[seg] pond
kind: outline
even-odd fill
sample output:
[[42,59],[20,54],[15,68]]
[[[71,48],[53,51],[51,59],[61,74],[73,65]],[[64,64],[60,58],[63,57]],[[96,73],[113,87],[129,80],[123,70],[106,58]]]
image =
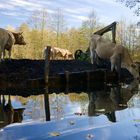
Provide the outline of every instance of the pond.
[[[65,124],[75,125],[76,129],[83,131],[83,129],[92,127],[96,128],[102,127],[119,122],[123,124],[127,120],[129,121],[131,118],[135,122],[140,123],[140,101],[139,82],[134,80],[131,84],[127,85],[128,84],[112,85],[108,85],[104,86],[103,90],[98,91],[98,90],[91,92],[83,93],[85,92],[77,93],[70,93],[66,94],[62,93],[56,94],[57,93],[48,94],[49,99],[49,103],[50,113],[50,118],[52,123],[55,122],[55,125],[53,129],[59,130],[61,127],[61,132],[66,131],[68,126]],[[41,123],[46,122],[44,95],[37,96],[31,96],[27,98],[22,97],[18,96],[1,96],[1,104],[0,125],[1,131],[5,131],[10,128],[15,129],[16,125],[32,123],[41,122]],[[11,104],[14,111],[7,111],[10,110],[10,106],[6,106],[8,102]],[[2,109],[3,104],[7,107]],[[14,139],[18,138],[17,134]],[[0,135],[4,134],[0,131]],[[134,133],[139,139],[140,137]],[[9,125],[8,128],[4,126]],[[8,113],[2,113],[5,111]],[[5,98],[4,103],[2,102]],[[20,138],[22,136],[19,136],[19,140]],[[72,129],[71,126],[69,129]],[[2,138],[9,139],[4,137]],[[14,113],[16,114],[14,117]],[[131,128],[129,131],[131,132]],[[13,123],[10,125],[8,124]],[[89,137],[90,139],[90,134]],[[92,134],[91,137],[92,139]]]

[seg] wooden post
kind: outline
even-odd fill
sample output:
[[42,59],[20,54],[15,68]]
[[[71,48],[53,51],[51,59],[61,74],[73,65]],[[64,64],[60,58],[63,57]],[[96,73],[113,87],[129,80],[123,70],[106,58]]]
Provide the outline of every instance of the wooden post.
[[104,82],[106,85],[107,81],[107,70],[105,70],[104,73]]
[[49,70],[50,58],[51,46],[47,46],[47,47],[44,52],[45,56],[45,84],[48,85],[49,79]]
[[116,43],[116,38],[115,40],[116,36],[116,24],[118,23],[114,23],[114,26],[112,28],[112,42],[115,43]]
[[48,91],[49,77],[49,71],[50,57],[51,46],[47,46],[44,52],[45,58],[45,67],[44,71],[45,75],[44,80],[45,78],[45,88],[44,101],[45,107],[46,121],[50,121],[50,114],[49,99]]
[[69,89],[69,71],[65,71],[66,84],[66,91],[64,92],[68,93]]
[[89,91],[90,79],[90,71],[86,71],[86,73],[87,79],[86,77],[87,81],[87,91]]
[[46,93],[44,95],[44,99],[45,109],[46,121],[50,121],[50,111],[49,100],[49,96],[47,92],[47,88],[46,90]]

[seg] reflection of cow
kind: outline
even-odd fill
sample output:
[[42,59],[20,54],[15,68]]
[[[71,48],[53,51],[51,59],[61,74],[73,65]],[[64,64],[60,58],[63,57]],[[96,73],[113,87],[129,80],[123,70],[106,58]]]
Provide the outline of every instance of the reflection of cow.
[[89,98],[88,115],[90,116],[94,116],[102,114],[105,114],[109,119],[110,121],[112,118],[113,123],[116,120],[114,115],[116,110],[121,110],[127,108],[127,104],[130,99],[134,94],[133,91],[138,91],[139,80],[135,80],[129,85],[128,85],[124,88],[125,87],[121,88],[120,86],[115,87],[111,87],[110,91],[109,92],[103,91],[97,91],[89,94]]
[[140,77],[139,76],[139,72],[138,68],[133,62],[131,58],[127,49],[120,45],[116,45],[115,43],[111,43],[111,42],[104,39],[99,35],[93,34],[93,35],[90,42],[90,54],[92,65],[93,63],[93,59],[96,58],[97,54],[100,58],[105,59],[110,59],[111,63],[111,70],[119,68],[118,67],[118,61],[121,55],[121,66],[127,69],[128,69],[129,72],[136,78]]
[[9,124],[17,122],[21,122],[23,118],[22,115],[22,114],[24,110],[24,108],[17,109],[13,109],[11,102],[11,99],[9,94],[8,102],[9,103],[5,104],[5,98],[3,94],[3,98],[1,101],[1,95],[0,98],[0,128],[1,128]]
[[[69,50],[55,47],[52,47],[51,49],[50,58],[53,59],[73,59],[73,55]],[[46,47],[45,49],[47,49]],[[45,51],[44,50],[44,52],[45,52]]]
[[9,58],[11,58],[11,54],[12,46],[15,44],[24,45],[26,44],[22,35],[22,33],[17,33],[11,32],[7,30],[0,28],[0,62],[3,56],[3,60],[5,56],[5,51],[6,49],[9,53]]
[[8,102],[5,106],[5,98],[3,94],[3,98],[2,101],[0,105],[1,111],[0,112],[0,116],[2,116],[1,119],[0,127],[3,127],[7,125],[12,123],[13,121],[13,117],[14,113],[13,108],[11,104],[10,95],[8,101]]

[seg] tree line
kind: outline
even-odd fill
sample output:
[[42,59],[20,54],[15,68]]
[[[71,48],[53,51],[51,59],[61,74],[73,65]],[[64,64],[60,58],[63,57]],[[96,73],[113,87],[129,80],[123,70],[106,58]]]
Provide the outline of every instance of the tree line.
[[[12,52],[12,58],[16,58],[19,59],[23,58],[36,59],[42,59],[43,57],[43,50],[45,46],[49,45],[54,47],[58,47],[70,50],[73,53],[78,49],[85,51],[88,47],[91,35],[96,31],[106,26],[108,26],[101,23],[99,18],[94,10],[91,11],[87,18],[87,20],[83,21],[79,27],[77,28],[73,28],[75,27],[68,28],[67,22],[63,14],[63,10],[59,9],[57,9],[55,13],[51,14],[48,14],[47,10],[43,9],[42,11],[35,11],[31,16],[28,21],[21,24],[16,30],[20,31],[24,31],[23,32],[24,37],[27,44],[26,46],[14,46]],[[129,23],[124,19],[120,19],[120,21],[118,21],[116,35],[116,39],[117,43],[121,44],[129,49],[130,53],[135,60],[138,60],[140,57],[139,53],[140,51],[140,32],[138,28],[136,23]],[[107,32],[109,33],[104,34],[104,38],[111,40],[112,36],[111,37],[111,33]],[[13,30],[13,27],[9,26],[6,28],[9,30]]]

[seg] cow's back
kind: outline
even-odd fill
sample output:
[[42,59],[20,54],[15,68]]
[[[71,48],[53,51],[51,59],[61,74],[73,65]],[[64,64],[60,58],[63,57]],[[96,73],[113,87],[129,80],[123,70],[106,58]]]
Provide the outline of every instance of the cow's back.
[[15,39],[13,35],[10,31],[0,28],[0,46],[5,49],[9,50],[12,46],[13,44],[14,46],[15,40]]
[[4,29],[0,28],[0,46],[2,47],[6,45],[8,41],[9,37],[8,31]]

